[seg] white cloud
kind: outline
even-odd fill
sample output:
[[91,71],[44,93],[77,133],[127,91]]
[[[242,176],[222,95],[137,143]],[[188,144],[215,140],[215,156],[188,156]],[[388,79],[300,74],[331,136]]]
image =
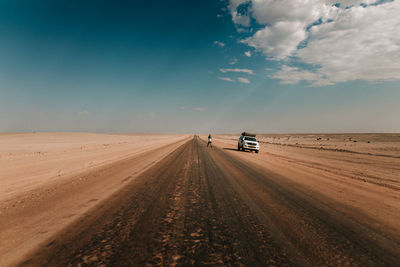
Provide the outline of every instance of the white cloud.
[[237,78],[237,80],[235,80],[229,77],[218,77],[218,79],[225,81],[233,82],[237,82],[249,84],[250,82],[250,80],[246,78],[240,77]]
[[249,26],[250,24],[250,18],[248,16],[244,16],[237,13],[236,12],[233,16],[233,21],[237,24],[239,24],[243,26]]
[[237,63],[238,61],[238,59],[237,58],[233,58],[229,63],[231,65],[233,65]]
[[232,19],[234,23],[239,25],[246,26],[246,27],[250,25],[250,17],[246,14],[240,14],[237,9],[240,5],[245,4],[250,2],[252,1],[246,0],[230,0],[229,5],[228,7],[232,17]]
[[245,28],[237,28],[237,32],[240,33],[247,33],[251,31],[251,29]]
[[244,53],[247,57],[251,57],[251,51],[247,51]]
[[260,50],[270,59],[279,60],[284,59],[292,55],[301,41],[305,40],[307,36],[306,31],[303,24],[299,22],[295,21],[281,21],[270,27],[266,27],[256,32],[253,36],[242,41],[250,46]]
[[250,80],[246,78],[240,77],[239,76],[237,80],[239,81],[237,82],[248,84],[250,83]]
[[251,75],[255,74],[254,73],[254,71],[250,69],[246,69],[232,68],[228,69],[222,68],[221,67],[220,72],[225,73],[230,72],[245,73]]
[[302,61],[314,66],[318,66],[318,71],[322,73],[332,82],[341,82],[359,79],[369,81],[388,81],[400,79],[400,36],[399,32],[400,24],[400,6],[398,1],[394,2],[366,8],[360,7],[355,7],[342,11],[340,15],[334,22],[320,25],[312,28],[310,34],[310,41],[306,47],[297,51],[296,56]]
[[331,85],[332,83],[328,80],[320,73],[313,72],[308,70],[301,69],[296,67],[292,67],[285,65],[283,65],[280,70],[269,76],[272,78],[279,79],[281,80],[281,84],[296,84],[301,81],[306,81],[310,83],[311,85],[316,86],[320,86]]
[[234,82],[234,80],[233,80],[229,77],[218,77],[218,79],[225,81]]
[[[399,1],[386,1],[368,0],[360,1],[352,0],[348,1],[318,0],[252,0],[249,12],[258,23],[265,26],[243,41],[242,42],[262,52],[268,60],[280,61],[284,64],[281,69],[271,76],[281,79],[283,83],[294,83],[304,80],[313,85],[325,85],[352,80],[381,81],[400,80],[400,8]],[[232,15],[239,6],[247,1],[231,0],[229,8]],[[309,66],[305,69],[298,67],[288,67],[297,63],[304,63]],[[340,3],[340,8],[332,5],[336,3]],[[242,26],[244,25],[236,21],[233,16],[233,21]]]
[[214,41],[214,45],[216,45],[222,48],[223,47],[225,46],[225,43],[218,41]]
[[237,9],[240,5],[251,2],[250,0],[230,0],[228,8],[233,11],[237,11]]
[[327,18],[331,16],[331,12],[337,7],[332,7],[332,5],[323,0],[252,0],[252,14],[259,24],[265,25],[267,24],[272,25],[279,22],[295,21],[306,25],[314,22],[321,18]]
[[[380,1],[381,0],[339,0],[341,1],[333,0],[329,0],[328,3],[332,5],[335,4],[340,4],[344,6],[345,7],[358,5],[362,4],[371,5],[369,4],[374,4]],[[385,1],[389,1],[391,0],[387,0]]]

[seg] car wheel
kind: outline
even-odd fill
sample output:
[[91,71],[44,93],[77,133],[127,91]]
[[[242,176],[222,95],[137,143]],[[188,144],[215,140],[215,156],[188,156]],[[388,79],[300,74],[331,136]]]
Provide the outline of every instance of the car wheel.
[[257,150],[254,152],[259,153],[259,151]]
[[237,151],[240,151],[240,147],[239,144],[237,149],[239,150]]

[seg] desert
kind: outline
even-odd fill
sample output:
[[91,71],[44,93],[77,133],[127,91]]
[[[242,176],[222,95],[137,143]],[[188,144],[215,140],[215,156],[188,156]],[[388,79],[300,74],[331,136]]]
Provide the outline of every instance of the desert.
[[[80,133],[17,133],[0,135],[1,196],[0,207],[0,242],[1,266],[23,265],[106,264],[194,264],[198,262],[213,264],[227,263],[258,264],[269,261],[281,265],[292,264],[325,264],[393,263],[398,260],[400,219],[400,134],[258,134],[260,153],[237,151],[237,135],[229,134],[213,135],[213,147],[206,147],[207,135],[123,135]],[[209,244],[207,232],[213,233],[214,242]],[[214,249],[215,253],[206,253],[205,249]],[[246,253],[257,253],[249,258]],[[148,238],[154,241],[147,245]]]
[[[0,266],[9,265],[35,246],[67,225],[81,215],[100,200],[108,196],[123,185],[128,176],[133,176],[144,171],[184,141],[188,137],[177,135],[154,135],[150,134],[140,135],[116,135],[81,133],[21,133],[9,134],[5,133],[0,135],[0,223],[1,227],[0,236]],[[108,168],[127,159],[136,163],[126,169],[108,172],[106,178],[102,173]]]
[[29,266],[282,266],[286,267],[343,266],[400,266],[400,0],[229,0],[189,1],[185,0],[113,1],[42,0],[38,1],[0,1],[0,267]]

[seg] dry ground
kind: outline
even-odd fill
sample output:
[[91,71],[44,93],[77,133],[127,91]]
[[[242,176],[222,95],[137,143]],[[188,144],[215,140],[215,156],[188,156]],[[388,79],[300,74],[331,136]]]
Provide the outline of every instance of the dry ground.
[[0,266],[6,266],[20,260],[25,254],[81,216],[100,201],[106,198],[126,184],[129,180],[134,178],[170,153],[183,143],[188,140],[188,136],[176,135],[112,135],[77,133],[38,133],[34,134],[0,134]]
[[[399,144],[395,135],[389,144],[382,142],[380,151],[377,145],[371,150],[356,147],[362,138],[352,143],[352,150],[332,146],[342,136],[324,135],[330,145],[320,148],[321,136],[285,136],[285,142],[275,136],[261,136],[261,153],[237,152],[237,136],[215,136],[214,148],[205,148],[205,137],[169,136],[150,136],[148,142],[137,142],[137,136],[109,136],[102,140],[116,138],[114,149],[114,160],[81,170],[77,169],[71,174],[48,176],[44,182],[32,188],[32,183],[15,188],[6,176],[0,176],[0,181],[9,187],[0,190],[13,192],[1,201],[0,227],[0,265],[77,265],[81,264],[96,265],[156,265],[221,264],[309,266],[322,265],[334,266],[341,265],[396,265],[400,260],[400,159],[397,154]],[[87,158],[109,159],[104,145]],[[69,161],[60,154],[59,162],[53,163],[55,167]],[[39,176],[31,177],[29,170],[24,169],[29,181],[35,181]],[[0,163],[10,167],[2,160],[11,158],[1,155]],[[120,138],[127,138],[126,148],[121,142]],[[71,152],[71,161],[80,154]],[[15,175],[20,184],[24,181],[23,177]],[[374,144],[370,136],[365,144]],[[291,138],[298,138],[294,144],[289,143]]]

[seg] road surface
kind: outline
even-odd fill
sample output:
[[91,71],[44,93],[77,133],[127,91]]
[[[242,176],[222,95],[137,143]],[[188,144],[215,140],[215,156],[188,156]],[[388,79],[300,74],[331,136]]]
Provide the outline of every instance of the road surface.
[[222,148],[207,148],[205,142],[198,137],[194,137],[107,199],[101,202],[74,223],[70,225],[23,260],[22,265],[60,266],[75,265],[110,265],[127,266],[150,265],[233,265],[258,266],[277,265],[281,266],[352,265],[398,266],[400,261],[400,240],[382,225],[369,218],[357,219],[363,215],[352,209],[316,193],[297,186],[264,168],[242,161]]

